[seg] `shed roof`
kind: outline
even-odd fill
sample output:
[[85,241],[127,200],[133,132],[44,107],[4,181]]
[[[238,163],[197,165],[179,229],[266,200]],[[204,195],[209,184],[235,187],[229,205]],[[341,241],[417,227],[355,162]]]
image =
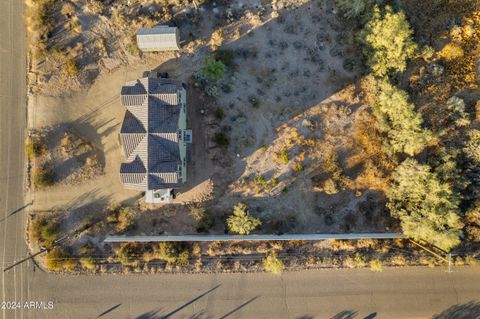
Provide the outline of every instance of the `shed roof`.
[[162,26],[158,26],[153,28],[142,28],[137,31],[137,44],[140,50],[147,51],[177,50],[179,49],[179,38],[178,29],[175,27]]

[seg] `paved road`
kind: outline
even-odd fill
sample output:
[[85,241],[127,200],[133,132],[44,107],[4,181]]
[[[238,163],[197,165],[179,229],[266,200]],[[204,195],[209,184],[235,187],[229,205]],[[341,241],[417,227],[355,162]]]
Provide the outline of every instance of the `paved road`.
[[[26,118],[25,95],[26,91],[25,84],[25,55],[24,34],[22,18],[22,12],[23,8],[22,1],[0,0],[0,7],[0,268],[21,256],[26,256],[26,247],[24,243],[24,225],[25,215],[23,210],[18,209],[23,206],[23,176],[24,167],[23,146]],[[1,273],[1,300],[20,299],[27,296],[26,265],[22,266],[7,274]],[[0,312],[4,318],[22,318],[5,312],[2,308]]]
[[[0,276],[2,301],[20,301],[23,309],[25,301],[44,301],[47,308],[49,300],[53,302],[53,310],[1,310],[2,319],[21,318],[80,318],[219,318],[334,318],[338,319],[367,318],[428,318],[447,309],[451,309],[441,318],[480,318],[480,270],[473,268],[459,268],[453,273],[445,273],[443,269],[414,268],[408,269],[390,269],[380,273],[373,273],[367,270],[309,271],[287,274],[277,277],[266,274],[190,275],[114,276],[57,276],[35,271],[31,263],[26,263]],[[26,212],[23,208],[23,144],[25,125],[25,48],[22,40],[23,28],[21,20],[22,0],[0,0],[0,235],[0,268],[26,256],[26,248],[23,240]]]
[[[440,313],[457,304],[463,305],[455,315],[441,317],[469,319],[480,318],[480,272],[478,268],[457,268],[455,273],[446,273],[444,269],[413,268],[409,269],[388,269],[381,273],[374,273],[368,270],[326,270],[289,273],[279,277],[267,274],[174,275],[82,276],[72,276],[64,277],[47,275],[38,271],[30,275],[34,284],[31,291],[33,300],[55,301],[54,310],[30,311],[29,318],[95,318],[110,309],[112,311],[99,318],[232,318],[279,318],[322,318],[363,319],[376,312],[376,318],[430,318],[433,314]],[[358,316],[334,316],[346,311],[351,311]],[[477,302],[471,307],[465,306],[472,300]]]

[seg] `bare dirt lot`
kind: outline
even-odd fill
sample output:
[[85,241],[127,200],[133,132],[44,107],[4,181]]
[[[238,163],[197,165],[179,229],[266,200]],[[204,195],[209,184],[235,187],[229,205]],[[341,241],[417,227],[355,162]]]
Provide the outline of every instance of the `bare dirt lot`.
[[[231,213],[233,205],[244,201],[251,214],[262,219],[262,227],[256,232],[346,232],[387,231],[391,222],[384,208],[382,175],[370,170],[365,156],[357,144],[356,130],[363,108],[359,99],[359,76],[362,72],[358,55],[350,44],[348,29],[338,18],[332,1],[252,1],[228,5],[222,1],[179,10],[172,19],[182,32],[183,49],[178,52],[144,54],[138,57],[107,43],[108,55],[96,60],[83,51],[77,60],[80,74],[76,80],[56,72],[58,65],[46,59],[33,66],[32,73],[37,80],[32,82],[35,94],[30,98],[29,124],[31,129],[62,128],[60,136],[66,131],[89,143],[98,155],[101,170],[75,183],[58,183],[33,192],[33,210],[47,212],[68,212],[68,216],[83,216],[81,212],[98,212],[94,220],[104,218],[109,205],[120,204],[135,207],[140,213],[136,215],[136,226],[128,232],[146,234],[211,232],[224,233],[225,219]],[[122,158],[118,136],[124,112],[119,100],[120,87],[127,81],[141,77],[143,71],[154,69],[188,83],[188,125],[193,131],[193,142],[190,153],[188,182],[173,203],[155,207],[145,204],[139,192],[124,190],[117,175]],[[218,84],[219,91],[214,98],[203,91],[196,78],[204,59],[212,50],[229,55],[225,76]],[[111,24],[100,15],[81,13],[82,33],[93,35],[102,23]],[[211,219],[207,226],[199,224],[191,213],[192,207],[203,207]],[[73,172],[60,163],[54,166],[55,174],[66,181]],[[91,79],[78,84],[77,80],[90,71],[89,63],[98,63],[99,68]],[[229,140],[223,147],[214,141],[220,132]],[[98,237],[116,230],[107,228],[98,230]],[[111,26],[108,31],[115,35],[123,29]],[[63,41],[60,33],[55,33],[55,43]],[[76,40],[88,46],[90,42],[81,37]],[[136,10],[137,2],[127,10]]]

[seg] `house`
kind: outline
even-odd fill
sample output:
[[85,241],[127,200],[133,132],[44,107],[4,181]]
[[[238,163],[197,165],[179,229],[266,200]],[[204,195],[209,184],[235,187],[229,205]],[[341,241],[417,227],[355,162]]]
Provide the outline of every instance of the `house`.
[[160,25],[153,28],[143,28],[138,30],[136,37],[137,41],[137,45],[140,50],[145,52],[154,51],[163,51],[178,50],[180,49],[179,42],[179,33],[177,27],[169,27],[164,25]]
[[126,188],[145,191],[146,201],[150,203],[156,203],[170,200],[174,198],[174,190],[180,188],[187,179],[187,144],[192,142],[192,132],[186,128],[186,88],[184,84],[178,81],[164,78],[150,76],[126,83],[121,89],[121,102],[126,110],[120,133],[120,137],[125,159],[120,168],[120,179]]

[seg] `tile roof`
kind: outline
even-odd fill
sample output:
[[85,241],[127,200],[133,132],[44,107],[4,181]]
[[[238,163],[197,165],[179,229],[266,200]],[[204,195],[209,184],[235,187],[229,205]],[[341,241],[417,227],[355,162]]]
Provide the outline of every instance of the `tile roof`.
[[174,188],[179,186],[181,181],[178,172],[178,168],[181,163],[179,149],[178,124],[180,113],[179,102],[179,92],[182,87],[181,82],[160,78],[143,78],[135,81],[128,82],[121,90],[121,101],[126,110],[120,133],[125,157],[127,162],[121,164],[120,173],[122,183],[128,188],[146,190],[152,190],[166,188]]

